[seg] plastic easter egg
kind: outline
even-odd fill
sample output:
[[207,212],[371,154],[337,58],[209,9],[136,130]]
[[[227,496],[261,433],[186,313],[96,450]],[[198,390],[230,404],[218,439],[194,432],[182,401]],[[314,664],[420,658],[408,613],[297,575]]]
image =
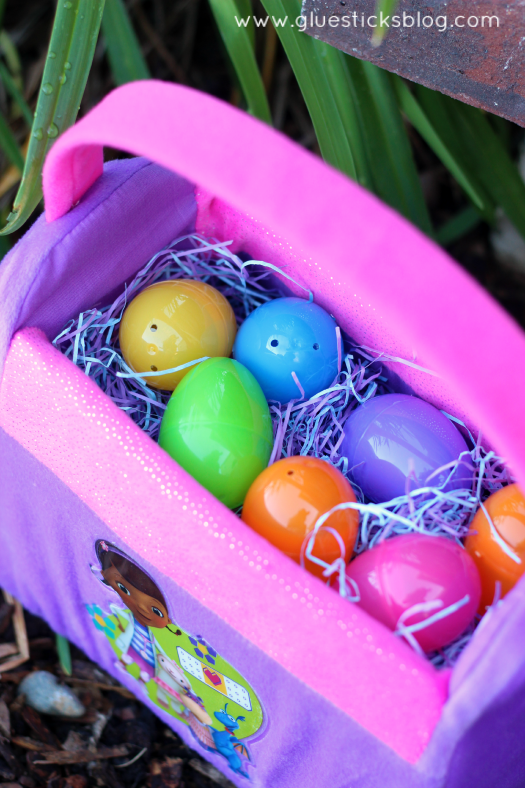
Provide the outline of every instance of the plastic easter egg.
[[203,486],[231,509],[241,505],[250,485],[267,465],[273,445],[273,435],[269,408],[260,387],[251,373],[235,360],[224,358],[214,358],[200,363],[186,375],[172,395],[161,424],[159,443],[175,460]]
[[[133,299],[125,310],[120,324],[119,339],[124,360],[133,371],[142,373],[150,371],[155,372],[176,367],[206,356],[223,357],[230,355],[236,332],[235,316],[229,303],[219,291],[204,282],[187,279],[182,279],[156,283],[148,287]],[[146,383],[156,389],[173,390],[192,367],[174,373],[143,378]]]
[[267,399],[276,400],[283,404],[302,396],[292,375],[294,371],[304,391],[306,399],[329,386],[337,375],[338,367],[338,350],[335,320],[320,306],[299,298],[290,297],[277,299],[264,304],[253,311],[240,327],[233,349],[234,358],[245,365],[257,379]]
[[[300,563],[301,551],[318,518],[337,504],[356,501],[352,487],[342,474],[327,462],[313,457],[295,456],[277,461],[261,473],[251,486],[246,496],[241,519],[295,561]],[[354,510],[342,510],[332,514],[316,536],[313,555],[330,564],[342,555],[336,537],[325,528],[333,528],[341,537],[345,547],[345,561],[350,560],[357,537],[359,522],[358,512]],[[304,567],[317,576],[322,577],[323,568],[306,558]]]
[[491,525],[482,508],[478,510],[472,521],[465,544],[466,549],[475,562],[481,577],[482,593],[479,611],[482,615],[494,601],[497,580],[500,584],[500,594],[502,598],[514,586],[525,571],[525,498],[516,484],[512,484],[494,493],[483,503],[493,524]]
[[[475,564],[468,553],[456,543],[444,537],[435,537],[419,534],[407,534],[385,540],[378,545],[362,553],[350,563],[346,571],[347,576],[355,582],[359,590],[360,600],[357,604],[393,631],[397,630],[401,616],[412,608],[414,612],[404,618],[403,623],[408,626],[420,623],[449,607],[468,599],[453,612],[412,634],[424,652],[428,653],[448,645],[463,633],[475,616],[481,593],[481,583]],[[417,610],[416,605],[426,606]]]
[[[350,471],[354,481],[361,489],[367,499],[378,504],[406,494],[408,488],[412,490],[425,486],[437,487],[443,484],[451,473],[451,468],[443,468],[468,450],[465,440],[451,421],[432,405],[418,398],[401,394],[388,394],[370,399],[354,411],[343,426],[345,435],[339,452],[348,458]],[[467,466],[470,458],[466,454],[465,463],[460,463],[443,489],[447,491],[471,486],[472,473]]]

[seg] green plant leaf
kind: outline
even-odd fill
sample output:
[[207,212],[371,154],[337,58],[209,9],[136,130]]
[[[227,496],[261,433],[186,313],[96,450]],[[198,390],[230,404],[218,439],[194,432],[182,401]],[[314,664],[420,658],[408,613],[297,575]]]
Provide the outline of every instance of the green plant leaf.
[[399,0],[377,0],[375,11],[378,23],[374,30],[371,41],[372,45],[376,47],[381,44],[389,28],[385,23],[381,24],[381,15],[384,19],[390,15],[396,10]]
[[[375,192],[429,234],[432,230],[406,131],[387,74],[376,67],[346,56],[332,47],[303,33],[287,24],[276,28],[289,58],[310,113],[322,155],[330,163]],[[277,18],[295,19],[299,9],[294,0],[262,0],[267,13]]]
[[6,121],[2,114],[0,112],[0,146],[12,164],[22,172],[24,167],[24,159],[17,142]]
[[126,8],[122,0],[106,0],[102,21],[102,31],[106,42],[108,58],[115,83],[121,85],[132,81],[150,78],[150,73]]
[[98,35],[104,6],[104,0],[59,0],[57,7],[51,38],[36,109],[22,180],[7,224],[0,234],[8,234],[20,228],[29,217],[38,204],[42,196],[41,173],[45,156],[57,136],[75,121],[91,65]]
[[418,85],[415,89],[417,98],[425,113],[457,160],[461,162],[463,168],[472,182],[477,184],[477,189],[484,197],[484,217],[491,222],[494,206],[501,206],[510,220],[525,239],[525,185],[516,166],[508,152],[505,142],[484,113],[477,109],[451,98]]
[[455,148],[458,157],[471,178],[476,180],[485,195],[485,204],[489,204],[489,212],[484,212],[484,218],[491,223],[494,218],[494,210],[497,205],[501,206],[518,231],[525,237],[525,185],[516,166],[511,157],[504,141],[483,112],[453,99],[420,86],[416,86],[417,98],[434,125],[440,127],[440,132],[450,149]]
[[414,92],[421,107],[445,144],[457,162],[461,162],[461,165],[471,184],[475,186],[477,194],[482,198],[483,206],[482,215],[490,223],[494,221],[494,213],[496,205],[493,198],[483,183],[473,158],[457,128],[457,113],[463,103],[454,101],[436,91],[425,88],[419,85],[414,85]]
[[22,86],[22,67],[20,57],[17,49],[7,31],[2,29],[0,32],[0,47],[4,56],[10,71],[19,88]]
[[[13,245],[13,240],[8,236],[0,236],[0,262],[7,253],[9,252]],[[6,206],[0,212],[0,225],[4,223],[6,219],[10,209]]]
[[469,205],[462,210],[450,219],[436,231],[435,241],[444,246],[449,245],[463,236],[475,227],[482,221],[482,217],[473,205]]
[[416,167],[409,139],[397,102],[388,72],[366,61],[360,61],[349,57],[349,66],[354,76],[354,82],[359,89],[361,97],[361,109],[376,193],[386,202],[397,210],[428,234],[432,235],[433,230]]
[[33,117],[33,113],[24,98],[15,81],[4,64],[0,60],[0,77],[6,89],[20,109],[29,127],[32,127]]
[[511,150],[513,126],[515,128],[513,123],[500,116],[489,114],[487,117],[490,123],[498,135],[501,139],[503,145],[507,151]]
[[500,137],[481,111],[468,105],[447,98],[447,102],[454,102],[454,113],[456,117],[456,127],[464,145],[465,155],[470,157],[472,167],[477,173],[485,189],[496,204],[501,206],[509,219],[525,239],[525,184],[515,163],[511,158]]
[[252,43],[246,29],[242,25],[238,26],[235,17],[239,15],[237,4],[238,0],[208,0],[225,46],[233,65],[240,84],[250,113],[271,125],[271,114],[261,76],[258,67]]
[[247,30],[253,48],[255,45],[255,27],[252,13],[253,9],[252,4],[252,0],[235,0],[238,12],[239,18],[248,19],[249,17],[249,21],[245,29]]
[[367,140],[367,131],[360,99],[360,85],[356,80],[356,74],[351,71],[349,64],[350,59],[341,53],[335,56],[331,47],[323,59],[326,76],[333,94],[350,148],[355,172],[355,179],[362,185],[372,191],[374,190],[374,184],[370,161]]
[[[276,28],[301,90],[311,118],[323,158],[335,167],[356,180],[357,170],[349,140],[350,131],[346,128],[338,100],[342,95],[347,82],[342,53],[332,47],[301,32],[296,27],[292,28],[289,23]],[[277,19],[295,19],[300,13],[300,5],[294,0],[261,0],[267,13]]]
[[12,247],[11,243],[7,236],[0,236],[0,263],[4,256],[9,252]]
[[67,676],[72,676],[72,661],[69,641],[64,637],[57,634],[56,637],[56,644],[57,652],[62,672]]
[[391,75],[391,80],[396,91],[400,107],[407,119],[414,127],[462,187],[478,209],[487,214],[492,211],[492,207],[483,188],[476,177],[470,173],[466,166],[461,152],[456,149],[451,150],[448,146],[446,140],[441,136],[440,127],[433,124],[416,98],[404,81],[395,75]]
[[[342,171],[375,192],[429,234],[432,229],[407,135],[388,75],[376,67],[349,57],[330,46],[303,33],[289,23],[276,28],[295,74],[310,114],[323,158]],[[295,0],[262,0],[266,12],[274,18],[293,20],[299,15],[300,7]]]

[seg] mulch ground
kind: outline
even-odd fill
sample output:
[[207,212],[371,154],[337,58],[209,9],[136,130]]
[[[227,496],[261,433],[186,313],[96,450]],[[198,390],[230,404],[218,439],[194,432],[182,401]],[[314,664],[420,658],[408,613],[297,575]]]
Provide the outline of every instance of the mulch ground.
[[[67,678],[62,674],[55,647],[55,636],[43,620],[25,613],[31,659],[18,669],[0,675],[0,784],[7,788],[87,788],[91,786],[114,788],[233,788],[232,783],[188,746],[127,690],[88,659],[81,651],[72,647],[73,675]],[[86,708],[86,716],[75,720],[42,715],[25,704],[23,696],[18,696],[18,684],[32,670],[48,670],[73,688]],[[14,635],[9,619],[10,610],[4,608],[4,616],[0,623],[0,643],[13,643]]]

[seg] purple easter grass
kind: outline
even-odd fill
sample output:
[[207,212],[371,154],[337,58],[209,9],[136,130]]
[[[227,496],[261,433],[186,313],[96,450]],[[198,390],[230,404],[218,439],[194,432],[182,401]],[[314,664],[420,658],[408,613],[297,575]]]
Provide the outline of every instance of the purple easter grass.
[[232,305],[238,323],[242,322],[257,306],[279,295],[269,284],[271,273],[254,266],[244,266],[243,261],[227,249],[229,244],[209,241],[197,235],[181,237],[158,253],[142,268],[112,303],[101,308],[88,310],[69,322],[52,343],[91,377],[119,408],[126,411],[133,421],[153,438],[157,439],[163,414],[171,395],[170,391],[160,391],[149,388],[140,375],[129,368],[121,355],[118,340],[118,327],[126,305],[140,292],[152,283],[183,278],[191,278],[203,281],[219,289]]
[[[227,249],[230,244],[210,241],[195,234],[178,239],[154,256],[136,275],[111,304],[84,312],[66,325],[52,343],[94,380],[107,395],[153,438],[157,439],[161,421],[171,393],[149,388],[124,362],[118,345],[118,325],[128,302],[149,284],[170,279],[189,278],[202,280],[219,289],[231,304],[239,325],[259,305],[280,296],[272,270],[280,270],[269,264],[247,263]],[[327,461],[349,476],[348,460],[339,451],[344,435],[344,424],[352,411],[370,398],[393,391],[381,370],[380,361],[390,359],[366,347],[353,346],[349,341],[342,342],[338,328],[339,372],[330,387],[305,401],[300,380],[296,379],[299,398],[283,406],[277,402],[269,402],[274,434],[274,446],[270,463],[289,456],[310,455]],[[486,449],[459,423],[473,449],[457,460],[472,468],[472,488],[446,492],[429,484],[383,504],[374,504],[364,500],[361,490],[353,484],[358,503],[339,506],[357,509],[360,514],[360,526],[355,552],[359,554],[384,539],[411,532],[445,536],[461,544],[478,507],[492,492],[514,481],[501,458]],[[452,666],[476,630],[477,620],[453,643],[427,658],[438,668]],[[351,602],[352,598],[344,580],[344,564],[340,559],[330,566],[321,562],[327,578],[334,574],[339,575],[339,592]],[[317,523],[313,533],[305,543],[305,552],[310,558],[317,531],[328,517],[328,512]],[[413,362],[395,358],[396,362],[414,366]],[[456,463],[448,468],[451,476]]]

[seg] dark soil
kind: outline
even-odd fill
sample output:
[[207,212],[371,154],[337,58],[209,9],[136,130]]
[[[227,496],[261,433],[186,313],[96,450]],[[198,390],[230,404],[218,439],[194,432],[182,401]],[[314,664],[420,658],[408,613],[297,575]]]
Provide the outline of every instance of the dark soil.
[[[12,788],[86,788],[93,786],[106,786],[110,788],[234,788],[229,780],[187,746],[145,706],[93,663],[79,650],[72,647],[73,675],[67,678],[62,674],[55,647],[55,636],[43,620],[25,613],[31,654],[31,660],[17,669],[0,675],[0,784]],[[47,670],[74,688],[87,711],[84,718],[76,720],[41,715],[27,706],[17,694],[20,681],[32,670]],[[38,761],[65,759],[70,761],[80,757],[83,762],[67,765],[43,764]],[[0,643],[13,643],[14,635],[10,623],[0,638]],[[0,613],[0,627],[8,622],[10,612],[6,606]],[[121,753],[116,757],[106,757],[112,753]]]

